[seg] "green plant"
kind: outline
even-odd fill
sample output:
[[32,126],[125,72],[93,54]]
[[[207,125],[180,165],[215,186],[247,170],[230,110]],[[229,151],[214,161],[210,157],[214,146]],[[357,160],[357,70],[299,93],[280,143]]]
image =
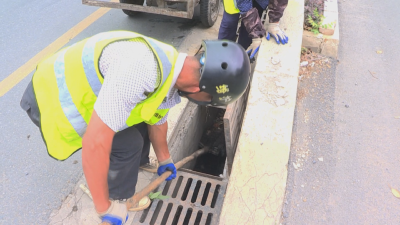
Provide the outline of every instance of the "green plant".
[[155,193],[151,192],[150,193],[149,195],[148,195],[151,200],[157,199],[162,200],[169,198],[169,196],[165,196],[161,194],[161,191]]
[[304,47],[302,47],[301,50],[301,54],[305,54],[310,50],[308,48]]
[[307,21],[310,26],[310,32],[311,30],[314,34],[318,34],[319,32],[319,28],[321,27],[326,29],[328,28],[332,28],[333,26],[333,22],[332,22],[328,24],[322,24],[325,18],[321,13],[319,13],[317,8],[315,8],[313,12],[313,16],[308,15]]
[[315,8],[313,12],[313,17],[309,15],[307,19],[308,25],[309,23],[311,27],[310,32],[311,30],[314,34],[318,34],[319,32],[319,28],[320,28],[325,17],[318,12],[317,8]]

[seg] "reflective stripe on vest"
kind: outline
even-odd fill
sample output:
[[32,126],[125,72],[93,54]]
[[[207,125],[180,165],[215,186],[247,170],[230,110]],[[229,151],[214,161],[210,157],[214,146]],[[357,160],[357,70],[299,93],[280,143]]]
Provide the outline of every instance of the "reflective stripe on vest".
[[123,40],[131,40],[135,38],[141,38],[146,42],[155,55],[161,76],[156,90],[143,101],[137,104],[131,113],[126,123],[128,127],[143,121],[151,125],[156,123],[165,116],[168,110],[158,110],[159,106],[165,98],[172,83],[174,65],[178,54],[174,48],[158,41],[132,32],[122,31],[113,31],[99,34],[84,40],[62,50],[39,63],[32,80],[33,87],[40,112],[41,131],[48,150],[49,155],[59,160],[64,160],[82,147],[82,138],[85,132],[91,116],[95,102],[102,86],[103,78],[98,68],[98,64],[101,53],[106,46],[113,42]]
[[61,51],[54,64],[54,70],[57,83],[59,91],[59,100],[61,104],[61,107],[65,115],[78,135],[82,137],[86,130],[87,125],[85,121],[79,112],[77,108],[72,100],[72,98],[65,81],[65,67],[64,56],[67,50],[66,48],[65,50]]
[[225,11],[229,14],[236,14],[240,12],[240,10],[238,9],[236,0],[223,0],[224,6]]

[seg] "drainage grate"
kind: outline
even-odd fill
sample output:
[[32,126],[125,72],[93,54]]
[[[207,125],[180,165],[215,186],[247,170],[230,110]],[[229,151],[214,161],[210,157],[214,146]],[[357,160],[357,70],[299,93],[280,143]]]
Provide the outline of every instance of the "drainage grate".
[[214,225],[218,224],[220,214],[223,202],[223,197],[226,190],[227,182],[216,179],[206,174],[203,176],[197,172],[195,174],[187,170],[183,171],[179,170],[177,174],[177,178],[171,181],[163,183],[158,189],[164,195],[168,195],[170,198],[163,200],[155,199],[147,210],[136,213],[132,224],[155,225]]

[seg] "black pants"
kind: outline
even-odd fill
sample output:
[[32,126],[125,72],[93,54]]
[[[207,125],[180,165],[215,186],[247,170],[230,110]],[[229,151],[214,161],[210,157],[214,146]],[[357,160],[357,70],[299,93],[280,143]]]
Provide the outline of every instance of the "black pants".
[[130,127],[115,134],[112,145],[112,149],[110,157],[110,165],[108,175],[109,197],[113,199],[125,199],[130,197],[135,193],[135,189],[138,178],[139,166],[149,162],[150,141],[148,135],[146,123],[141,123],[134,126]]
[[[224,9],[223,17],[220,25],[218,37],[219,40],[225,39],[230,40],[236,42],[237,37],[237,33],[236,33],[240,16],[240,14],[239,13],[235,14],[231,14],[227,13]],[[249,35],[242,21],[239,30],[239,36],[237,42],[238,43],[245,49],[246,49],[250,46],[252,42],[252,38]],[[259,15],[260,19],[264,10],[257,2],[253,0],[253,6],[257,8]]]

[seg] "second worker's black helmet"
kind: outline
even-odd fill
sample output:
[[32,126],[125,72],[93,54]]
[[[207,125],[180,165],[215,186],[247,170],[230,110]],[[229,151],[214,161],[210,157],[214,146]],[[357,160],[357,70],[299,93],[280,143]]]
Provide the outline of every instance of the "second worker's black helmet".
[[[204,52],[200,59],[201,65],[199,87],[201,92],[206,92],[212,96],[211,102],[195,102],[199,104],[217,106],[225,106],[237,100],[245,91],[249,82],[251,69],[249,57],[241,46],[234,42],[226,40],[215,40],[211,41],[203,41],[202,45]],[[181,92],[182,96],[187,93]]]

